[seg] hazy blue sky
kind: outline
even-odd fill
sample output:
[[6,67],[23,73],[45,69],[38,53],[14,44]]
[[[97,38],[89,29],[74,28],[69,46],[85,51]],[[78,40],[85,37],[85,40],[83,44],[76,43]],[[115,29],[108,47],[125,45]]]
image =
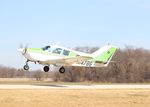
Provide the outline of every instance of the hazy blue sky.
[[82,46],[102,46],[109,42],[110,43],[122,48],[126,45],[131,45],[137,47],[142,47],[150,49],[150,0],[0,0],[0,64],[8,66],[12,66],[17,67],[22,66],[21,58],[17,51],[19,47],[20,43],[27,44],[31,47],[39,47],[56,42],[59,42],[61,45],[69,47]]

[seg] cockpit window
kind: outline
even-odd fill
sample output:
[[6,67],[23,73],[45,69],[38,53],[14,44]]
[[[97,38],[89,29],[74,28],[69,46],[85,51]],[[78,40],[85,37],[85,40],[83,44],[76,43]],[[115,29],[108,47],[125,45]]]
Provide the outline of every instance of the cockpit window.
[[46,46],[41,49],[45,50],[43,51],[48,50],[52,47],[48,46]]
[[61,48],[57,48],[53,50],[53,53],[57,54],[61,54],[62,50]]
[[70,53],[71,52],[67,50],[63,50],[63,55],[68,56]]

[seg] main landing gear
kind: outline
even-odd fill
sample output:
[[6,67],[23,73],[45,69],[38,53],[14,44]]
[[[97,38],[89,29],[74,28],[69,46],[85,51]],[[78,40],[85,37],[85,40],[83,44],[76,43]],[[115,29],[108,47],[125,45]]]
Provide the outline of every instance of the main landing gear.
[[59,70],[60,73],[65,73],[65,68],[62,66]]
[[48,72],[50,68],[48,67],[50,66],[44,66],[43,70],[46,72]]
[[[61,73],[65,73],[65,68],[63,66],[59,68],[59,72]],[[44,66],[43,70],[46,72],[48,72],[50,69],[50,67],[48,66]]]

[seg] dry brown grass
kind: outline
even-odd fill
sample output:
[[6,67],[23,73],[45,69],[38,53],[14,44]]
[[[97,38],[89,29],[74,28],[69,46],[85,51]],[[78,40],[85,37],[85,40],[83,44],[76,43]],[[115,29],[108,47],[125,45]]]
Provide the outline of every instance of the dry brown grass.
[[0,90],[0,107],[150,107],[150,90],[143,89],[143,90],[137,89],[139,90],[100,90],[96,89],[90,90],[85,89],[81,90],[56,90],[50,89],[52,90]]

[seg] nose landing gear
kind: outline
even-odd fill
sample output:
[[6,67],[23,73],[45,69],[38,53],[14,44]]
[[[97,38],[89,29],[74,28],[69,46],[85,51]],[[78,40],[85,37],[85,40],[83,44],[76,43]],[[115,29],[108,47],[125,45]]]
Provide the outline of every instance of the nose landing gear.
[[27,65],[28,64],[24,65],[23,69],[24,67],[24,70],[28,71],[26,70],[29,70],[29,66]]
[[26,63],[26,65],[24,65],[23,69],[27,71],[28,69],[29,71],[29,67],[28,64],[29,60],[27,60]]

